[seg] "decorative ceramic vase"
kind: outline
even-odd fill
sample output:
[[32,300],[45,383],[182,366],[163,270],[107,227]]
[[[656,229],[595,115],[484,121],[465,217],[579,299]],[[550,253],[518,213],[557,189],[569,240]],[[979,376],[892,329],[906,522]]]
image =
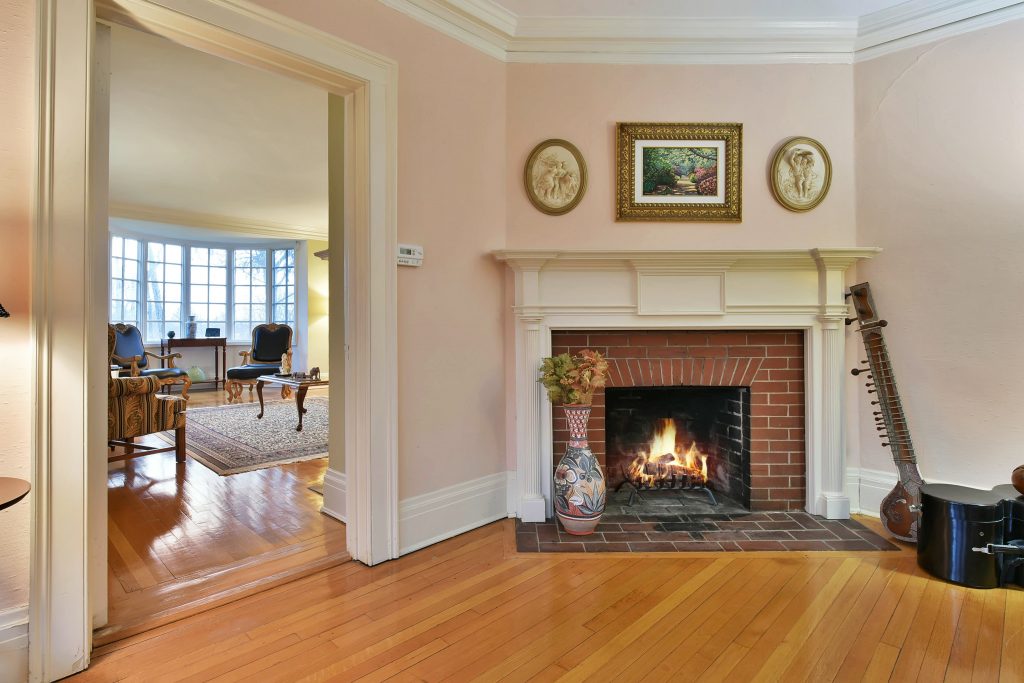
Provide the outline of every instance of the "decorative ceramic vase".
[[197,334],[197,324],[195,315],[190,315],[188,321],[186,325],[186,334],[187,338],[196,338]]
[[575,535],[588,535],[594,532],[605,509],[606,495],[606,483],[596,458],[589,448],[587,437],[587,426],[591,410],[591,406],[575,405],[564,405],[563,409],[567,420],[570,436],[566,452],[559,462],[554,475],[554,506],[556,514],[566,532]]
[[192,381],[193,382],[201,382],[205,381],[207,377],[205,371],[197,365],[193,365],[187,370],[187,374]]

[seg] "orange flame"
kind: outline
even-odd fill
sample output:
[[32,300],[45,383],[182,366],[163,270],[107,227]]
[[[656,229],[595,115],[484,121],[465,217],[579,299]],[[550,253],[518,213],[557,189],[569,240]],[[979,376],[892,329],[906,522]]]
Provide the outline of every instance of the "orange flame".
[[676,425],[673,419],[661,419],[646,453],[640,452],[629,466],[629,476],[632,481],[647,486],[654,486],[657,482],[672,479],[690,478],[704,483],[708,481],[707,455],[698,450],[696,442],[692,443],[685,453],[676,445]]

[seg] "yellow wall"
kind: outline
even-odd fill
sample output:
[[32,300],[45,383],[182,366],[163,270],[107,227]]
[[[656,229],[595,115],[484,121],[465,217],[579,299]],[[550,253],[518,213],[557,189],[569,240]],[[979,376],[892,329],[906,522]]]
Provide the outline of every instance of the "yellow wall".
[[309,367],[318,366],[324,374],[329,373],[328,330],[328,262],[315,256],[314,253],[328,248],[328,241],[307,241],[308,274],[307,278],[308,290],[308,363]]

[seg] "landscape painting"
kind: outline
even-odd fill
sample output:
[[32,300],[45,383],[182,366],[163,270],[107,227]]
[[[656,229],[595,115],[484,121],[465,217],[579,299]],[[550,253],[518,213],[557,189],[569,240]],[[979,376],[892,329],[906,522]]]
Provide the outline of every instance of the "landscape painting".
[[741,221],[741,147],[742,125],[735,123],[618,123],[617,128],[617,182],[616,219],[622,221]]
[[661,147],[646,146],[642,148],[643,164],[642,195],[647,196],[693,196],[718,197],[718,149],[714,147],[701,147],[683,146]]

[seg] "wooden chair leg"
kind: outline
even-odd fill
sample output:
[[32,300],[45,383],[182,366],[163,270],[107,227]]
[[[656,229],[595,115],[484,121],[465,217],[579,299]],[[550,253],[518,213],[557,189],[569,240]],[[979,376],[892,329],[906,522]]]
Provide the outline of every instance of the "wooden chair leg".
[[180,427],[175,430],[175,450],[176,462],[181,463],[185,462],[186,458],[185,427]]
[[188,391],[192,384],[191,378],[186,375],[182,377],[183,383],[183,387],[181,393],[182,398],[188,402]]

